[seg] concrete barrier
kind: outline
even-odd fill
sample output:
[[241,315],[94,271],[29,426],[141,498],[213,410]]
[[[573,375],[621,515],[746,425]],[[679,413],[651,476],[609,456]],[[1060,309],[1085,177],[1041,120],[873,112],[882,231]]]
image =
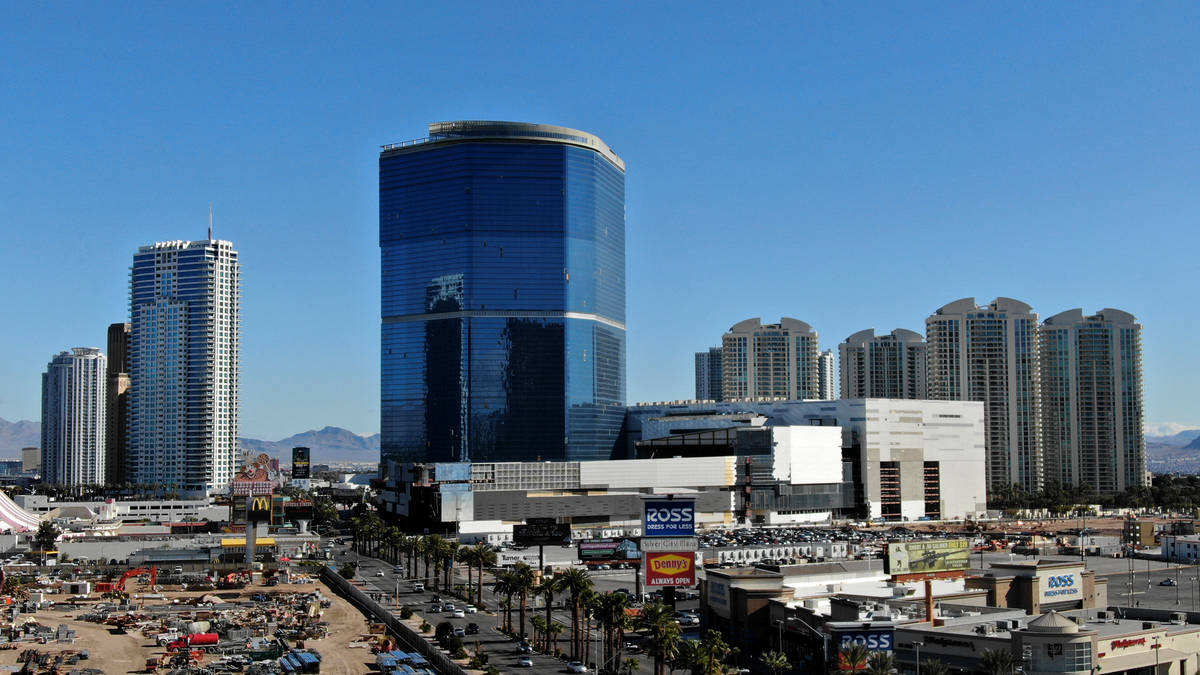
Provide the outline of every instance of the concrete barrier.
[[467,675],[467,671],[457,664],[420,634],[414,631],[390,611],[371,599],[359,588],[328,567],[321,567],[320,578],[333,590],[344,597],[373,620],[384,623],[390,632],[409,648],[425,657],[437,672],[443,675]]

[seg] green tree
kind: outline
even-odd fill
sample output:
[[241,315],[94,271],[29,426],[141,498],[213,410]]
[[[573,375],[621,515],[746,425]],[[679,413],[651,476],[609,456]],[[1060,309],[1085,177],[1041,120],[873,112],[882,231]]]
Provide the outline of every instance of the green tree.
[[941,661],[933,659],[928,659],[923,661],[920,668],[922,675],[947,675],[949,671],[948,667]]
[[339,573],[342,577],[348,580],[354,578],[357,568],[357,564],[353,562],[347,562],[341,566]]
[[581,615],[583,608],[582,603],[585,592],[591,591],[594,585],[591,578],[584,569],[572,567],[565,571],[562,576],[566,591],[570,594],[572,639],[571,644],[571,656],[573,660],[581,660],[581,656],[584,646],[581,637]]
[[666,662],[674,658],[677,653],[680,636],[679,624],[675,621],[673,613],[664,603],[652,603],[644,606],[634,623],[636,628],[645,632],[648,640],[649,652],[654,660],[654,675],[663,675]]
[[785,654],[778,651],[769,651],[760,655],[759,659],[763,666],[774,675],[779,675],[780,672],[789,669],[790,665]]
[[871,675],[890,675],[896,670],[894,653],[890,652],[876,651],[870,654],[867,663],[867,672]]
[[985,675],[1011,675],[1014,671],[1016,664],[1011,652],[1007,649],[992,649],[986,650],[982,653],[980,661],[980,670]]
[[842,671],[861,671],[866,670],[869,652],[864,644],[856,643],[851,643],[842,649],[839,655],[838,669]]
[[496,595],[504,596],[503,605],[505,612],[505,618],[503,624],[504,631],[511,634],[512,632],[511,618],[512,604],[512,598],[517,592],[517,587],[511,571],[497,573],[493,586],[493,590]]
[[630,625],[626,610],[629,606],[629,598],[623,593],[607,593],[599,596],[595,609],[595,615],[602,631],[602,661],[604,670],[614,670],[615,664],[619,663],[622,649],[624,632]]
[[525,638],[526,616],[529,596],[533,589],[535,577],[533,568],[519,561],[515,566],[512,572],[512,582],[514,583],[519,603],[519,612],[520,624],[518,633],[521,638]]
[[61,533],[57,527],[50,521],[42,521],[39,526],[34,536],[34,544],[41,553],[42,562],[44,563],[45,559],[45,552],[55,550],[57,540]]
[[[535,592],[543,597],[545,601],[545,615],[547,626],[552,626],[552,606],[555,595],[567,590],[566,582],[561,574],[554,574],[552,575],[543,575],[541,583],[537,585]],[[548,633],[546,636],[547,640],[545,647],[547,652],[552,653],[557,645],[549,641],[554,636]]]
[[494,567],[498,559],[496,552],[487,545],[482,543],[474,546],[478,573],[477,582],[477,600],[481,611],[485,609],[482,591],[483,584],[482,581],[484,567]]
[[696,660],[692,669],[693,675],[723,675],[725,668],[724,663],[734,652],[732,647],[725,642],[723,636],[719,631],[710,629],[706,631],[699,641],[696,650]]
[[621,670],[627,675],[631,675],[636,671],[640,669],[640,662],[635,658],[630,657],[623,661]]

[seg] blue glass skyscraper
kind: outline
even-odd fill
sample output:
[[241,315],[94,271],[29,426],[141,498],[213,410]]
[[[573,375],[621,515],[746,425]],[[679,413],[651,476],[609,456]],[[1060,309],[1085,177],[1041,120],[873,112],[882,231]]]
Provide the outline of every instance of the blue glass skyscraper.
[[611,459],[625,411],[625,254],[624,163],[603,141],[588,133],[556,126],[506,122],[461,121],[430,124],[428,138],[383,147],[380,157],[380,243],[382,258],[381,430],[383,463],[396,462],[598,460]]

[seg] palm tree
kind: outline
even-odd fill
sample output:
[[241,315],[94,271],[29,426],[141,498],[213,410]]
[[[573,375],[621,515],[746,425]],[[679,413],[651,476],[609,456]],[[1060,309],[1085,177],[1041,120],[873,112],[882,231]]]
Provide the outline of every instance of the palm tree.
[[920,668],[922,675],[947,675],[949,671],[948,667],[941,661],[933,659],[928,659],[921,663]]
[[477,557],[476,562],[478,566],[477,593],[477,599],[479,603],[479,610],[485,610],[482,590],[482,578],[484,567],[494,567],[497,562],[497,553],[487,545],[482,543],[475,546],[476,553]]
[[1014,672],[1015,664],[1012,654],[1009,650],[1005,649],[989,650],[984,651],[981,656],[980,663],[980,671],[986,675],[1010,675]]
[[[555,595],[566,590],[567,588],[565,580],[561,574],[554,574],[552,575],[543,575],[541,583],[536,587],[535,592],[540,595],[545,599],[545,610],[546,620],[548,627],[552,622],[552,606]],[[553,649],[557,645],[551,645],[548,639],[547,641],[546,648],[549,653],[553,653]]]
[[675,657],[668,661],[668,666],[673,673],[676,670],[683,670],[692,671],[700,661],[700,644],[698,640],[681,640]]
[[774,675],[778,675],[782,671],[789,669],[790,665],[785,654],[778,651],[770,651],[760,655],[759,659],[764,667]]
[[583,625],[584,631],[580,657],[576,660],[586,661],[590,651],[592,632],[592,620],[599,605],[600,597],[593,589],[587,588],[580,595],[578,599],[580,611],[580,621]]
[[473,602],[472,596],[474,588],[472,584],[472,575],[473,567],[477,554],[475,547],[470,546],[459,548],[456,555],[457,560],[465,565],[467,574],[466,589],[467,602]]
[[870,654],[867,663],[867,670],[870,675],[890,675],[896,670],[894,653],[890,652],[876,651]]
[[457,553],[461,545],[458,541],[445,539],[440,543],[442,555],[444,581],[443,588],[448,592],[453,590],[452,576],[453,568],[453,563],[457,557]]
[[679,624],[675,621],[673,613],[664,603],[652,603],[644,606],[640,614],[634,622],[635,627],[646,632],[649,642],[649,651],[654,660],[654,675],[663,675],[664,668],[667,661],[673,659],[677,653],[680,636]]
[[841,671],[859,671],[866,670],[869,651],[864,644],[856,643],[851,643],[840,651],[838,659],[838,669]]
[[693,667],[693,675],[724,675],[724,662],[733,652],[733,648],[725,642],[722,635],[719,631],[710,629],[706,631],[697,644],[696,651],[697,660]]
[[534,587],[534,569],[527,565],[519,562],[514,568],[512,574],[512,580],[515,585],[520,604],[519,609],[520,626],[518,633],[521,638],[525,638],[525,626],[528,598]]
[[580,660],[580,654],[584,646],[580,638],[580,627],[581,601],[585,592],[591,590],[594,585],[591,578],[584,569],[571,567],[561,575],[566,591],[570,592],[572,637],[571,648],[571,655],[573,660]]
[[513,578],[512,572],[502,572],[497,574],[493,589],[495,594],[504,596],[503,606],[505,610],[504,631],[508,633],[512,633],[511,623],[512,597],[516,592],[516,584]]
[[624,660],[622,664],[622,669],[626,675],[632,675],[632,673],[640,668],[640,662],[635,658],[630,657]]
[[417,545],[417,537],[404,536],[400,544],[400,548],[406,557],[407,578],[411,579],[415,579],[416,575],[415,566],[415,561]]
[[539,615],[535,615],[531,617],[532,637],[532,641],[539,649],[543,649],[539,640],[539,636],[548,636],[548,625],[543,617]]
[[630,626],[626,610],[629,606],[629,598],[623,593],[607,593],[600,596],[597,605],[596,613],[597,619],[603,630],[603,669],[611,670],[614,663],[619,662],[621,655],[624,630]]

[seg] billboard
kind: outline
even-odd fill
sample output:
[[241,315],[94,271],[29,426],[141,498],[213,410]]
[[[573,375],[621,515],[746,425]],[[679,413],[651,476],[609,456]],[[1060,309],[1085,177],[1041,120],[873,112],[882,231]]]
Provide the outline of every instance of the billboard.
[[272,495],[254,495],[247,498],[247,522],[255,523],[266,522],[270,522],[271,518],[272,504]]
[[312,521],[314,514],[313,502],[308,501],[293,500],[285,503],[284,508],[286,518],[293,521]]
[[894,651],[894,625],[889,623],[837,622],[827,622],[826,627],[831,634],[833,644],[839,653],[855,644],[863,645],[868,651]]
[[648,500],[644,502],[643,537],[688,537],[695,536],[695,500],[672,499],[674,500]]
[[552,522],[548,523],[531,522],[525,525],[513,525],[513,540],[515,545],[521,547],[550,544],[555,545],[561,545],[571,534],[570,525],[566,523],[560,524]]
[[311,479],[310,458],[310,449],[307,447],[293,447],[292,452],[292,471],[291,475],[292,479]]
[[886,572],[893,575],[922,574],[962,571],[970,568],[970,550],[969,540],[963,539],[953,540],[934,540],[891,543],[887,544]]
[[679,552],[665,552],[645,553],[643,564],[646,574],[646,586],[691,586],[695,584],[695,557],[692,551],[681,551]]
[[626,539],[594,539],[580,542],[578,546],[580,562],[593,564],[636,561],[640,559],[640,555],[637,544],[634,540]]

